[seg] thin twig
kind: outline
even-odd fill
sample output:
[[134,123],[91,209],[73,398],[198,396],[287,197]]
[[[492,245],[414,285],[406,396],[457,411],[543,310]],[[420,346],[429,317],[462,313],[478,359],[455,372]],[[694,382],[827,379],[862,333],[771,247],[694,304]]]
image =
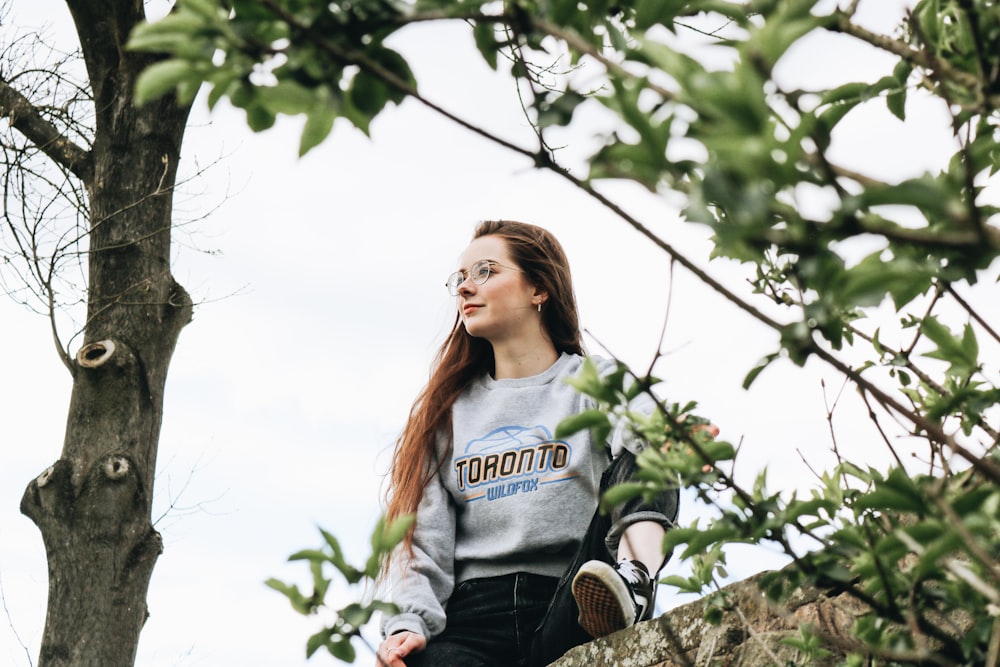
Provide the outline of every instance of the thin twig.
[[7,601],[5,591],[3,585],[3,579],[0,575],[0,603],[2,603],[3,610],[12,633],[16,641],[24,651],[26,656],[29,667],[33,664],[32,656],[26,644],[20,636],[16,628],[10,611],[7,605]]

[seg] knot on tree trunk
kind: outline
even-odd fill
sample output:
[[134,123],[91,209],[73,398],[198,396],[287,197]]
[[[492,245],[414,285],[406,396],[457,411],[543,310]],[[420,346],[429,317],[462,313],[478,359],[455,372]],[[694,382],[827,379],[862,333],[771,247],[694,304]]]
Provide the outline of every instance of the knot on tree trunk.
[[60,459],[30,482],[22,499],[21,510],[38,524],[56,522],[63,524],[89,523],[94,533],[116,532],[125,525],[143,517],[143,512],[136,513],[136,507],[142,508],[146,505],[145,491],[134,464],[129,457],[121,453],[112,453],[97,461],[97,465],[90,466],[81,489],[77,492],[72,478],[74,469],[81,467],[79,462]]
[[92,537],[117,539],[121,531],[132,531],[135,524],[145,523],[145,493],[135,467],[129,458],[119,452],[105,456],[89,469],[81,494],[77,500],[76,519],[88,522]]
[[162,393],[158,384],[155,393],[150,384],[149,368],[143,357],[148,351],[135,349],[122,338],[106,338],[84,344],[75,355],[76,380],[69,413],[63,458],[74,464],[73,482],[76,495],[80,495],[95,466],[107,465],[107,479],[126,479],[130,473],[138,473],[143,489],[151,489],[153,481],[152,463],[156,452],[150,450],[140,435],[158,430],[160,419],[159,397]]
[[109,340],[96,341],[83,346],[77,353],[77,361],[80,366],[86,368],[96,368],[102,365],[108,361],[114,356],[116,349],[115,341]]
[[128,459],[123,456],[113,455],[108,457],[102,465],[102,469],[107,479],[114,481],[122,480],[128,473],[130,469],[130,464]]
[[[154,564],[162,550],[162,540],[150,521],[148,495],[136,462],[127,452],[119,450],[99,457],[88,466],[69,458],[60,459],[29,483],[21,502],[21,511],[37,524],[45,544],[49,568],[49,611],[39,665],[132,665],[135,641],[147,615],[145,595]],[[82,485],[74,484],[74,470],[87,470]],[[129,638],[122,649],[122,637]]]
[[30,518],[39,526],[44,522],[64,524],[70,520],[75,502],[71,480],[72,476],[72,464],[65,460],[59,460],[47,468],[37,477],[29,483],[22,497],[20,508],[21,512]]
[[35,480],[37,484],[38,488],[42,488],[46,486],[52,478],[56,469],[54,464],[40,474]]

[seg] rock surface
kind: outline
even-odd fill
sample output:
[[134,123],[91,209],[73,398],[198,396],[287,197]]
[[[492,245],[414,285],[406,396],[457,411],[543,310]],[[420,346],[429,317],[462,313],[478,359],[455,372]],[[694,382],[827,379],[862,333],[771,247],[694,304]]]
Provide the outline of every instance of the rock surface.
[[800,590],[780,609],[768,602],[759,587],[759,579],[767,573],[760,573],[724,589],[729,603],[720,623],[714,626],[703,619],[707,598],[671,610],[657,618],[572,649],[550,667],[763,667],[769,665],[808,664],[820,667],[838,664],[843,654],[829,656],[823,660],[811,659],[806,661],[798,649],[785,643],[785,639],[799,637],[799,625],[809,623],[833,640],[849,637],[854,618],[862,611],[861,605],[845,595],[830,597],[817,590]]

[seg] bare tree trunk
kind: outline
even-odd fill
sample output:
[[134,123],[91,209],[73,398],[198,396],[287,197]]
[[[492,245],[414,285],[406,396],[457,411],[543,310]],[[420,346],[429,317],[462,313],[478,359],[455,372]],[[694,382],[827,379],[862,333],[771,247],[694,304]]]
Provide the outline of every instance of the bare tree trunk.
[[74,383],[60,460],[27,485],[20,509],[39,526],[47,553],[49,577],[48,605],[39,665],[75,665],[126,666],[134,664],[139,634],[148,615],[146,601],[149,579],[163,544],[151,521],[151,502],[167,369],[180,332],[191,319],[192,301],[170,273],[172,197],[181,145],[189,108],[168,98],[137,109],[131,100],[135,79],[150,57],[126,52],[123,46],[133,26],[144,17],[143,0],[68,0],[81,42],[96,109],[94,144],[89,152],[39,147],[85,181],[90,204],[87,319],[82,348],[68,363]]

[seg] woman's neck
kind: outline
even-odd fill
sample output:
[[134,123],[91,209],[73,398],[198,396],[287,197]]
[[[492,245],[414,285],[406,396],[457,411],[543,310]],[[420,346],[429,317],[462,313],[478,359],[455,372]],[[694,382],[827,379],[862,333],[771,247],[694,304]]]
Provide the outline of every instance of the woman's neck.
[[552,343],[546,342],[546,344],[524,349],[507,349],[494,347],[494,356],[495,366],[493,375],[495,379],[504,379],[530,377],[542,373],[553,365],[560,356]]

